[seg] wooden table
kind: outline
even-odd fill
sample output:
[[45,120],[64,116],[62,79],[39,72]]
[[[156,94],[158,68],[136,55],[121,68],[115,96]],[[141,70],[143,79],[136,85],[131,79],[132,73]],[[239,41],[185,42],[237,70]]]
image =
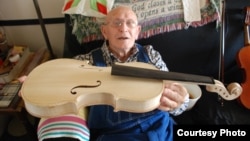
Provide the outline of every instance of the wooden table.
[[[39,118],[34,117],[35,119],[35,124],[32,124],[27,117],[28,113],[25,108],[24,103],[21,97],[17,96],[11,103],[8,107],[1,107],[0,110],[0,114],[15,116],[19,118],[22,123],[25,127],[28,134],[32,139],[34,141],[38,140],[37,135],[37,127],[39,120]],[[25,66],[23,70],[18,77],[25,75],[27,75],[38,65],[50,59],[50,57],[49,53],[46,48],[42,48],[37,51],[31,54],[30,59],[26,64],[25,62]],[[9,83],[19,83],[16,79]]]

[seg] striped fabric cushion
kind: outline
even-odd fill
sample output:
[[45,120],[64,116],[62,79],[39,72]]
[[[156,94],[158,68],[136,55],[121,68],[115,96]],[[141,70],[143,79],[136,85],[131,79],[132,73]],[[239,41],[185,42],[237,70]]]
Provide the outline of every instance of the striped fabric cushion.
[[45,139],[51,138],[66,137],[75,138],[80,140],[81,141],[89,141],[89,130],[87,126],[86,122],[82,117],[75,115],[63,115],[65,116],[56,117],[45,119],[41,119],[37,130],[38,138],[39,141],[43,141]]

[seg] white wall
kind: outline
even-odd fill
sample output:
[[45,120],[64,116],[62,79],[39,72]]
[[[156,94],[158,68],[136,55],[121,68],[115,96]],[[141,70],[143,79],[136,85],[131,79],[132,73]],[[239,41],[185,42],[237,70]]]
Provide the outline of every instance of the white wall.
[[[29,46],[31,50],[35,51],[37,49],[41,47],[47,47],[43,33],[40,25],[26,25],[22,26],[6,26],[2,27],[6,33],[9,44],[25,45]],[[15,20],[38,19],[37,13],[34,5],[33,0],[0,0],[0,20]],[[64,36],[65,28],[63,23],[61,24],[46,24],[46,28],[49,38],[54,54],[58,57],[62,57],[63,52],[64,40]],[[61,12],[62,7],[64,3],[64,0],[37,0],[39,4],[42,14],[43,18],[54,18],[65,17]]]

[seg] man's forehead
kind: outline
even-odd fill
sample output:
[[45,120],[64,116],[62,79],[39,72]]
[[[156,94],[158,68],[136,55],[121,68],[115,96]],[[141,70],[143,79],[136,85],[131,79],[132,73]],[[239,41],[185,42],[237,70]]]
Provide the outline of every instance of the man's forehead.
[[112,19],[124,19],[124,18],[137,20],[136,14],[132,11],[132,9],[125,7],[118,7],[120,8],[116,8],[110,11],[107,16],[106,18],[107,20]]

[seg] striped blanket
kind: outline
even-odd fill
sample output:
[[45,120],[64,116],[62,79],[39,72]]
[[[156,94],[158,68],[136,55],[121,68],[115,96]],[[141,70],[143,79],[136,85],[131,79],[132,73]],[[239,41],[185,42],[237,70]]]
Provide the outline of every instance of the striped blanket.
[[41,119],[40,123],[39,123],[37,131],[38,139],[39,141],[43,141],[44,139],[48,139],[62,137],[68,137],[77,139],[80,141],[89,141],[89,130],[87,126],[86,122],[82,117],[75,115],[64,115],[64,116],[48,118],[46,119]]

